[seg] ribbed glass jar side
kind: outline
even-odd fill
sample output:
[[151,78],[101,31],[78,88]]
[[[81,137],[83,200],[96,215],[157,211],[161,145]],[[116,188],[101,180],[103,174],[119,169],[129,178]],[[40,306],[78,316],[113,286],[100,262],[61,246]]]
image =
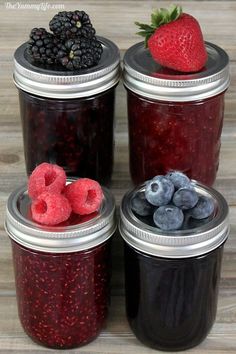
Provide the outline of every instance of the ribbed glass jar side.
[[164,174],[171,170],[181,170],[191,178],[199,181],[209,186],[213,185],[218,170],[224,112],[224,93],[203,100],[190,102],[168,102],[155,100],[143,97],[127,89],[128,122],[129,126],[129,160],[131,178],[136,185],[155,176]]
[[[99,210],[91,214],[82,216],[72,213],[67,221],[54,226],[42,225],[33,221],[30,213],[31,201],[29,197],[26,184],[12,192],[7,201],[6,211],[5,228],[11,240],[19,318],[26,333],[36,342],[51,348],[66,349],[84,345],[96,338],[105,324],[108,311],[110,288],[111,264],[111,239],[116,229],[115,210],[115,202],[111,192],[103,186],[103,198]],[[75,180],[68,178],[67,184]]]
[[223,248],[229,234],[228,205],[223,196],[215,190],[192,180],[192,185],[199,197],[204,196],[211,199],[214,204],[214,209],[210,217],[199,220],[188,220],[182,229],[167,231],[156,227],[152,220],[152,214],[142,218],[132,210],[132,199],[138,193],[145,193],[146,184],[140,185],[126,193],[121,202],[119,229],[124,242],[126,312],[131,329],[139,340],[148,346],[159,350],[174,351],[184,350],[196,346],[207,336],[214,322],[216,314]]
[[111,239],[91,249],[77,252],[65,253],[49,253],[32,250],[24,247],[12,240],[12,247],[19,317],[24,330],[35,342],[51,348],[66,349],[84,345],[96,338],[105,324],[107,319],[110,289],[110,277],[111,273],[110,260],[110,249]]
[[19,89],[19,96],[23,136],[25,158],[27,174],[29,175],[37,165],[43,162],[55,163],[64,168],[68,176],[86,177],[94,179],[105,185],[110,184],[113,167],[114,133],[114,119],[115,87],[106,91],[90,97],[86,97],[71,99],[55,99],[36,96],[23,91]]
[[125,278],[126,300],[126,312],[128,320],[132,330],[138,339],[146,345],[159,350],[175,351],[184,350],[198,345],[208,334],[214,322],[217,309],[217,302],[223,249],[223,245],[208,254],[191,258],[181,259],[170,259],[157,257],[148,255],[137,250],[125,243],[124,252],[125,256]]

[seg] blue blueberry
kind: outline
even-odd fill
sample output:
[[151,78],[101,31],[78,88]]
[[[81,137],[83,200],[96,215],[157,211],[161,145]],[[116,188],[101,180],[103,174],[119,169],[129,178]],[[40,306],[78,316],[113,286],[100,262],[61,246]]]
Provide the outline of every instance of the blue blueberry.
[[179,189],[174,193],[172,201],[174,205],[182,209],[183,210],[191,209],[192,208],[197,204],[198,200],[198,195],[196,191],[191,187],[190,188],[184,187],[186,188],[181,188]]
[[191,182],[189,178],[184,174],[182,172],[176,171],[171,171],[166,174],[166,178],[167,178],[174,184],[175,188],[176,189],[177,189],[189,186]]
[[131,208],[133,212],[140,216],[145,216],[152,215],[154,211],[154,207],[146,200],[145,193],[143,192],[137,192],[131,199]]
[[210,216],[214,212],[214,208],[215,208],[213,199],[205,196],[200,196],[198,201],[195,207],[189,211],[192,218],[200,220],[200,219],[204,219]]
[[171,231],[180,229],[183,223],[184,219],[184,215],[182,211],[182,210],[175,206],[171,205],[167,205],[159,207],[155,212],[154,211],[153,218],[154,222],[156,226],[163,230],[167,231]]
[[174,186],[172,182],[164,176],[156,176],[151,180],[146,183],[145,194],[147,201],[153,205],[157,206],[166,205],[171,201],[174,191]]

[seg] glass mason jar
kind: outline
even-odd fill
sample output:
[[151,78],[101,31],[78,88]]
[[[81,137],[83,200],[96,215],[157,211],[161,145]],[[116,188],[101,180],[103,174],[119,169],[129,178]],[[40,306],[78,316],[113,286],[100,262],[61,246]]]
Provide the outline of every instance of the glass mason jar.
[[157,175],[164,174],[170,170],[180,170],[192,178],[210,186],[214,183],[219,164],[220,142],[224,112],[224,94],[229,85],[229,59],[225,51],[213,44],[207,43],[208,60],[205,67],[199,73],[180,73],[162,67],[154,61],[142,42],[135,45],[128,49],[124,57],[124,84],[127,90],[127,96],[129,131],[130,173],[134,183],[138,184]]
[[116,229],[115,216],[115,205],[114,200],[109,191],[103,187],[104,198],[100,211],[95,215],[89,216],[87,221],[76,223],[72,222],[71,225],[50,227],[40,225],[32,221],[29,216],[29,199],[25,185],[13,192],[8,199],[5,224],[6,230],[11,240],[15,277],[16,291],[19,317],[24,330],[32,340],[47,347],[64,349],[84,345],[96,338],[105,324],[107,318],[110,292],[111,260],[110,256],[111,238]]
[[175,351],[184,350],[196,346],[207,336],[214,322],[217,309],[217,303],[223,248],[229,232],[228,215],[228,207],[224,198],[217,191],[196,183],[197,192],[203,195],[213,197],[215,204],[214,216],[211,221],[205,223],[198,221],[196,228],[169,232],[165,232],[138,219],[131,210],[130,201],[135,192],[144,190],[144,184],[124,196],[121,207],[120,232],[124,240],[126,307],[127,317],[131,328],[137,338],[146,345],[159,350]]
[[120,63],[119,50],[114,43],[102,37],[98,37],[103,47],[103,53],[99,64],[91,68],[74,72],[50,70],[32,65],[27,59],[26,44],[21,45],[15,52],[14,63],[14,81],[19,90],[19,97],[23,134],[26,168],[28,176],[37,165],[43,162],[58,164],[64,168],[68,176],[87,177],[94,179],[103,184],[109,184],[111,179],[113,164],[114,132],[114,112],[115,88],[119,80],[120,70]]

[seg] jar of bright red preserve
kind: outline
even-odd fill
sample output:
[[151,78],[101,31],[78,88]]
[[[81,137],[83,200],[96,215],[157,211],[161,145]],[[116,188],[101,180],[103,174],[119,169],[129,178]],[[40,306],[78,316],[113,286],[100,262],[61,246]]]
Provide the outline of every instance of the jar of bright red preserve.
[[111,237],[116,229],[115,216],[115,205],[114,200],[109,191],[103,187],[104,198],[99,212],[95,215],[87,216],[87,222],[84,217],[79,222],[71,221],[70,225],[49,227],[40,225],[31,220],[29,210],[29,199],[26,187],[21,187],[12,193],[8,199],[5,224],[7,232],[11,240],[15,275],[16,291],[19,317],[24,330],[34,341],[47,347],[64,349],[84,345],[96,338],[105,324],[107,319],[110,291],[110,280],[111,270],[110,260]]
[[97,65],[91,68],[74,72],[49,69],[35,66],[27,59],[26,44],[21,45],[15,52],[14,61],[14,81],[19,90],[19,97],[21,117],[23,130],[24,149],[27,175],[31,173],[37,165],[43,162],[58,164],[64,168],[68,176],[87,177],[94,179],[103,184],[109,184],[111,179],[113,164],[114,130],[114,112],[115,88],[119,80],[120,70],[120,60],[119,51],[116,45],[108,39],[97,37],[103,48],[102,57]]
[[137,218],[131,209],[131,198],[137,191],[146,189],[144,184],[126,194],[122,201],[121,210],[120,231],[124,241],[126,305],[127,317],[131,328],[137,338],[147,346],[160,350],[175,351],[184,350],[195,346],[205,339],[215,320],[223,250],[229,232],[228,215],[228,206],[223,196],[216,191],[201,184],[196,184],[196,189],[199,194],[213,198],[215,205],[214,215],[209,222],[199,221],[197,226],[188,229],[165,232]]
[[205,66],[199,73],[180,73],[162,67],[152,59],[151,55],[142,42],[135,45],[128,49],[124,57],[124,84],[127,90],[129,133],[130,170],[133,183],[138,184],[157,175],[164,174],[170,170],[180,170],[190,177],[210,186],[214,183],[219,163],[220,143],[224,112],[224,94],[229,85],[229,59],[224,50],[213,44],[205,42],[208,55],[208,60]]

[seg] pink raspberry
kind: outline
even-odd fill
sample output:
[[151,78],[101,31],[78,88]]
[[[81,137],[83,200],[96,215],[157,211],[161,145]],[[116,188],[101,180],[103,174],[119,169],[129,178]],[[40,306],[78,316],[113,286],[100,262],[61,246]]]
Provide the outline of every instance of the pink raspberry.
[[99,209],[103,198],[103,192],[101,187],[99,183],[93,180],[86,178],[81,178],[76,181],[71,183],[66,186],[64,192],[65,197],[69,200],[73,211],[78,214],[83,215],[91,214]]
[[28,194],[32,199],[36,198],[40,195],[45,192],[57,193],[60,194],[64,188],[66,183],[66,175],[63,169],[57,165],[46,163],[42,163],[36,167],[29,178],[28,185]]
[[71,213],[71,207],[69,201],[61,194],[45,192],[38,196],[38,198],[33,200],[31,206],[32,219],[37,222],[41,224],[50,225],[56,225],[68,219]]

